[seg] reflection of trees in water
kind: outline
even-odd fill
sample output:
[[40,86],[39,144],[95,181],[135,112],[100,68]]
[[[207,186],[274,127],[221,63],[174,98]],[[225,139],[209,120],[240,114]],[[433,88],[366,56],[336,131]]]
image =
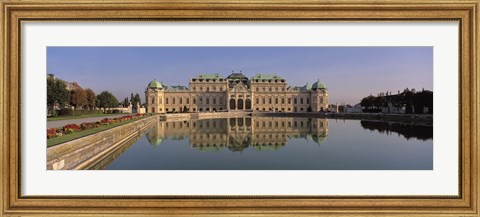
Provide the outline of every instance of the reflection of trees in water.
[[391,134],[391,132],[394,132],[405,137],[407,140],[413,138],[425,141],[426,140],[433,139],[433,127],[425,126],[411,125],[396,123],[387,122],[373,121],[361,121],[361,126],[366,129],[373,131],[377,131],[381,133]]

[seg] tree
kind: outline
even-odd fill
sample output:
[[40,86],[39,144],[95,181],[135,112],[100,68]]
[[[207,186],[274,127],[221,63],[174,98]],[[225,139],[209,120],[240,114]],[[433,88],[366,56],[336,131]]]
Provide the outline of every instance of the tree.
[[88,105],[89,109],[91,109],[95,108],[96,104],[96,96],[94,92],[89,88],[88,88],[86,89],[85,90],[87,101],[87,107]]
[[88,104],[86,92],[81,88],[77,88],[75,89],[70,91],[70,105],[74,107],[76,110],[76,108],[80,108],[87,105]]
[[104,112],[106,108],[112,108],[118,106],[118,101],[115,96],[113,96],[110,92],[106,91],[102,91],[97,97],[97,107],[104,108]]
[[427,113],[433,113],[433,92],[424,90],[421,92],[417,92],[413,95],[412,99],[412,103],[415,111],[415,113],[422,114],[425,107],[429,108],[428,109]]
[[128,107],[129,105],[129,100],[127,96],[124,100],[123,105],[124,107]]
[[374,106],[375,101],[375,97],[371,95],[369,95],[369,96],[362,99],[360,103],[361,105],[362,106],[368,109],[369,109],[373,106]]
[[138,93],[136,93],[134,97],[135,101],[135,106],[138,102],[139,106],[141,103],[141,99]]
[[53,111],[55,106],[57,105],[61,107],[62,107],[68,103],[69,99],[69,93],[66,87],[66,83],[61,80],[60,80],[48,77],[50,78],[47,78],[47,104],[49,111],[49,113]]
[[406,107],[405,113],[408,114],[414,113],[413,112],[414,108],[413,107],[413,99],[414,93],[407,88],[406,88],[402,94],[403,98],[403,100],[402,98],[403,103]]

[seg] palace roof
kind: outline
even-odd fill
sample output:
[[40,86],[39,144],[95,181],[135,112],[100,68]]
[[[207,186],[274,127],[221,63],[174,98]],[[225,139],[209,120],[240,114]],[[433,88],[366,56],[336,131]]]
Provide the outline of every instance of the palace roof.
[[226,78],[230,81],[248,81],[248,77],[247,77],[242,73],[232,73]]
[[313,83],[312,88],[313,90],[320,89],[326,89],[326,86],[324,84],[319,81],[319,80],[318,78],[317,82]]
[[161,88],[163,87],[162,84],[155,79],[148,84],[148,88]]
[[282,80],[283,78],[275,74],[255,74],[257,75],[253,76],[251,80],[264,80],[262,81],[267,80]]
[[224,77],[218,73],[214,73],[212,74],[201,74],[195,77],[197,79],[224,79]]
[[166,91],[188,91],[188,88],[185,86],[180,85],[176,85],[174,86],[165,86]]

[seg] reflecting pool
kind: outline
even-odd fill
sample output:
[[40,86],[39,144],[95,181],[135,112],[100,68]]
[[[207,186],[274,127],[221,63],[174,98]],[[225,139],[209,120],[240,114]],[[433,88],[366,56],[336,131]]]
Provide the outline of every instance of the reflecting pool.
[[119,170],[433,170],[433,131],[432,127],[373,121],[321,119],[317,118],[269,117],[247,117],[240,118],[176,121],[160,121],[145,131],[137,138],[127,144],[95,167],[96,169]]

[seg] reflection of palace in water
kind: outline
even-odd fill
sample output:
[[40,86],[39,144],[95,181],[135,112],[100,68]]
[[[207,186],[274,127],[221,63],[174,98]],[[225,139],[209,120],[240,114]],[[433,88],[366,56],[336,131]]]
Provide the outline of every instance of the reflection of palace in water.
[[276,150],[286,145],[289,138],[303,138],[314,141],[315,143],[320,144],[324,142],[328,134],[328,123],[327,119],[312,119],[287,117],[283,118],[259,117],[244,117],[240,118],[214,119],[179,121],[174,122],[162,121],[158,122],[151,130],[147,132],[147,137],[150,144],[154,146],[158,146],[166,139],[175,140],[188,138],[190,145],[194,148],[204,151],[217,151],[224,148],[227,148],[232,151],[242,151],[250,146],[259,150]]

